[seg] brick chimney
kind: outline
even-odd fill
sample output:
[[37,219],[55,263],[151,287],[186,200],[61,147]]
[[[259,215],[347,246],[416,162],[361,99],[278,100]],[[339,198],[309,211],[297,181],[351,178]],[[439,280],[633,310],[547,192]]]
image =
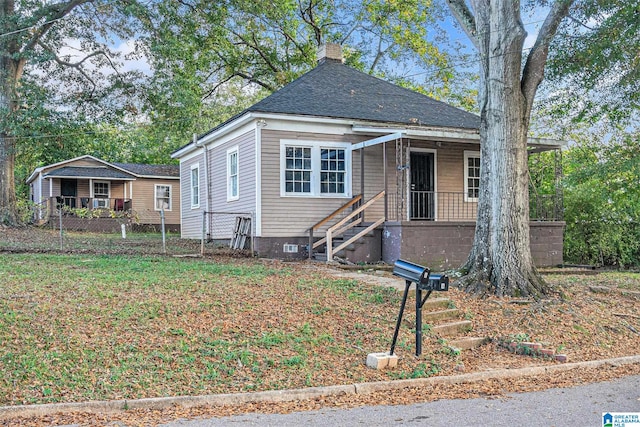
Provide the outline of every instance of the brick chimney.
[[342,52],[341,45],[333,43],[327,43],[322,45],[318,47],[317,55],[318,65],[328,60],[332,61],[343,62]]

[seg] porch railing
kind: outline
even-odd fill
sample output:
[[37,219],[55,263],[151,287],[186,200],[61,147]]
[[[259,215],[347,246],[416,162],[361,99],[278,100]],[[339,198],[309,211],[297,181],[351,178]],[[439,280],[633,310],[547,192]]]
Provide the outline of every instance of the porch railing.
[[121,212],[130,211],[132,207],[132,203],[131,199],[125,198],[102,198],[59,196],[49,197],[49,212],[53,215],[59,215],[61,211],[63,215],[70,215],[79,214],[82,210],[91,211],[98,210],[107,212],[112,211]]
[[[326,257],[327,261],[332,261],[334,254],[344,249],[367,234],[372,230],[384,223],[385,219],[384,215],[372,223],[368,224],[361,230],[355,234],[349,237],[345,237],[346,232],[359,225],[363,224],[365,211],[375,203],[384,197],[386,192],[382,191],[367,201],[363,203],[361,195],[356,196],[313,226],[309,228],[309,259],[313,259],[314,249],[324,245],[326,249]],[[332,225],[327,228],[325,236],[314,242],[314,232],[324,225],[326,226],[329,221],[337,219],[340,214],[344,216]],[[340,243],[334,248],[334,239],[338,237],[346,238],[346,241]],[[351,208],[351,213],[344,215],[349,208]]]
[[351,199],[351,200],[340,207],[308,229],[309,235],[309,259],[311,259],[313,255],[313,249],[325,243],[326,241],[326,236],[318,241],[314,242],[314,231],[316,231],[333,219],[334,219],[344,212],[349,208],[355,209],[359,207],[362,203],[362,195],[357,195]]
[[[427,221],[475,221],[477,214],[477,199],[469,199],[464,192],[443,192],[421,191],[411,191],[408,198],[399,199],[397,194],[387,194],[388,214],[387,220],[392,221],[420,220]],[[530,194],[530,220],[539,221],[556,221],[563,219],[561,198],[555,195],[548,195]]]

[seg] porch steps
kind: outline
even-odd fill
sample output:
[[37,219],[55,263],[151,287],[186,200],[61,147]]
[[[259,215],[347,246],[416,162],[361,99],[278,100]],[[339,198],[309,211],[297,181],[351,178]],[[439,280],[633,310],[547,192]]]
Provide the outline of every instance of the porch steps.
[[[336,247],[350,239],[361,231],[368,227],[372,223],[365,223],[354,227],[344,233],[344,235],[333,238],[333,246]],[[364,237],[374,237],[374,231],[369,231],[363,237],[337,252],[333,252],[335,256],[345,257],[350,251],[354,251],[360,245],[365,243]],[[313,260],[327,262],[326,249],[322,251],[314,251],[313,256]]]

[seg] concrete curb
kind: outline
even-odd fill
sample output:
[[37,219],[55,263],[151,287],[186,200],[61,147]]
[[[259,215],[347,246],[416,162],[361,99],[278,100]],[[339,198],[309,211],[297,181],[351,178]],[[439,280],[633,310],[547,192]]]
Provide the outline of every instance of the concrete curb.
[[265,402],[286,402],[338,395],[364,395],[382,391],[388,391],[409,388],[416,388],[439,384],[454,384],[469,383],[491,379],[523,377],[560,372],[583,368],[594,368],[607,365],[615,367],[625,365],[640,363],[640,355],[636,355],[609,359],[513,369],[501,369],[451,376],[377,382],[286,390],[266,391],[262,392],[195,396],[186,396],[151,398],[130,400],[95,401],[72,403],[8,406],[0,406],[0,421],[18,417],[43,416],[64,413],[110,413],[136,409],[164,409],[178,406],[184,408],[208,405],[217,406]]

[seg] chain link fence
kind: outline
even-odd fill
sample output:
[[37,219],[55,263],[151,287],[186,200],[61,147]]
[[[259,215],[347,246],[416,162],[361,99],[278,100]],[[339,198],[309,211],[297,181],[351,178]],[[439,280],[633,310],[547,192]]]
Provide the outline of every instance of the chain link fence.
[[44,213],[41,208],[28,219],[31,223],[27,226],[19,227],[5,227],[0,225],[0,251],[11,252],[95,253],[100,254],[137,254],[141,255],[164,254],[176,256],[209,256],[218,255],[251,256],[254,252],[254,214],[250,212],[233,213],[215,212],[205,212],[203,216],[201,239],[181,239],[180,224],[166,223],[163,211],[148,210],[144,211],[118,211],[107,209],[82,209],[61,205]]

